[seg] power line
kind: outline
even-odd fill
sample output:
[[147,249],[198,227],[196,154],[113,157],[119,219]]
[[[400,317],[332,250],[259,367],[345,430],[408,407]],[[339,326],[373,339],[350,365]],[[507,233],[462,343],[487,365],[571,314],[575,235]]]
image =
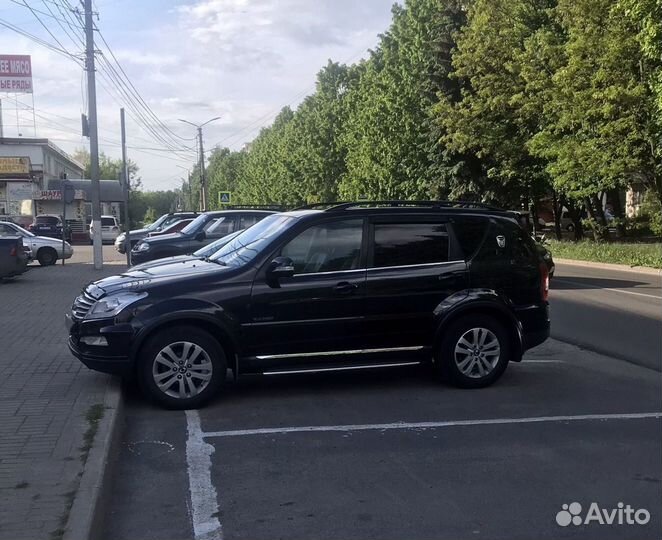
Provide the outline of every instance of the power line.
[[3,19],[0,19],[0,25],[19,34],[52,51],[67,57],[75,61],[79,66],[83,67],[81,60],[76,56],[65,49],[59,48],[51,43],[24,30]]
[[[42,20],[34,9],[28,4],[26,0],[23,0],[23,5],[29,9],[33,15],[41,25],[60,47],[60,48],[66,52],[68,52],[65,47],[51,31]],[[15,2],[16,4],[21,5],[19,2]]]

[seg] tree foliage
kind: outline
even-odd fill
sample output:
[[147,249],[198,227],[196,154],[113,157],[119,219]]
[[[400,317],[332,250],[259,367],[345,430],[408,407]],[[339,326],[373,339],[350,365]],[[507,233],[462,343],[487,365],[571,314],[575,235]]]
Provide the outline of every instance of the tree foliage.
[[[408,0],[392,9],[392,21],[366,59],[349,66],[329,61],[317,75],[316,89],[293,110],[287,107],[242,150],[213,149],[207,169],[211,204],[217,207],[218,191],[233,191],[233,202],[294,204],[364,197],[372,199],[448,197],[486,200],[514,209],[549,196],[573,209],[583,205],[600,220],[602,194],[636,184],[647,186],[662,201],[662,0]],[[191,207],[197,207],[200,185],[197,167],[183,197]]]

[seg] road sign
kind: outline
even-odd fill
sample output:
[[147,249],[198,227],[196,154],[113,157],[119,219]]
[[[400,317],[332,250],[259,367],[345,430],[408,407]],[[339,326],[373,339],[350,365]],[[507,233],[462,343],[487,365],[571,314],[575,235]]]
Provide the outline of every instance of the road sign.
[[226,191],[221,191],[223,192],[219,192],[219,204],[223,205],[224,204],[230,204],[231,202],[231,198],[232,192]]

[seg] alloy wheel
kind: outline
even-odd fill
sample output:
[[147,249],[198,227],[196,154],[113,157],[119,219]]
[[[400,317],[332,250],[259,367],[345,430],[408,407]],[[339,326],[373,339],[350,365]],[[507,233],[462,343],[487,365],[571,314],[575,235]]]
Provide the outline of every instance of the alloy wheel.
[[490,374],[494,369],[499,361],[501,349],[497,336],[493,332],[485,328],[480,327],[467,330],[459,339],[455,345],[454,354],[454,359],[458,369],[464,375],[471,378],[482,378]]
[[161,392],[171,397],[179,399],[185,399],[195,397],[206,388],[212,379],[213,365],[209,354],[201,347],[195,343],[184,341],[180,341],[169,344],[161,350],[154,359],[152,366],[152,375],[154,382]]

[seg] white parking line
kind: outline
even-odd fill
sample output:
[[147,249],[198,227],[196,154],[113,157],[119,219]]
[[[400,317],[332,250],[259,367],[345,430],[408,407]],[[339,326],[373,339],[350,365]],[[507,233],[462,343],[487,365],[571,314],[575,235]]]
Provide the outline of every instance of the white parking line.
[[186,445],[187,471],[189,480],[189,485],[192,515],[192,521],[195,540],[223,540],[222,527],[218,518],[219,509],[216,489],[211,480],[211,456],[214,451],[213,445],[204,442],[204,434],[201,429],[200,417],[197,411],[186,411],[188,434]]
[[425,429],[435,429],[451,427],[489,425],[519,424],[565,422],[608,420],[618,420],[662,418],[662,412],[646,412],[642,413],[606,414],[552,416],[520,418],[499,418],[475,420],[460,420],[410,423],[406,422],[379,424],[340,425],[318,426],[309,426],[266,428],[206,432],[202,434],[203,438],[279,434],[318,432],[343,432],[366,431],[402,430]]
[[531,359],[528,360],[526,359],[519,361],[520,364],[537,364],[558,363],[564,363],[566,362],[562,360],[546,359],[541,359],[537,360]]
[[581,287],[579,288],[588,289],[602,290],[609,291],[619,293],[652,298],[659,300],[662,300],[661,296],[656,295],[624,290],[613,288],[588,286],[583,283],[578,282],[571,280],[563,278],[556,278],[555,281],[559,282],[563,282],[575,285]]

